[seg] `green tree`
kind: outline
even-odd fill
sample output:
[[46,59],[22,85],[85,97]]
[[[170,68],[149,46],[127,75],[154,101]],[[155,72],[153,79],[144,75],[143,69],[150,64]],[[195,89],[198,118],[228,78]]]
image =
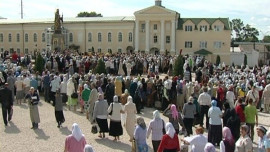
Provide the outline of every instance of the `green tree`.
[[79,50],[80,48],[80,46],[79,45],[71,44],[69,47],[69,49],[75,50]]
[[38,55],[35,61],[35,71],[37,71],[41,74],[43,72],[44,68],[45,61],[44,60],[40,53],[38,53]]
[[105,62],[101,59],[99,59],[98,63],[95,69],[95,73],[102,74],[102,73],[106,74]]
[[219,55],[217,55],[216,60],[216,65],[217,67],[220,63],[220,59],[221,60]]
[[244,27],[243,28],[242,34],[243,36],[243,40],[247,42],[258,42],[258,37],[256,36],[259,36],[259,33],[257,29],[253,27],[250,27],[252,26],[248,24]]
[[245,53],[244,58],[244,64],[246,67],[247,63],[247,55]]
[[184,70],[183,72],[183,67],[184,63],[183,56],[182,55],[178,55],[177,59],[176,59],[173,69],[175,70],[173,72],[174,76],[179,76],[179,75],[183,76]]
[[263,38],[263,42],[270,43],[270,35],[265,35]]
[[85,12],[81,12],[77,14],[77,17],[103,17],[102,14],[99,13],[98,15],[95,11],[89,12],[83,11]]
[[244,24],[242,20],[240,19],[233,19],[230,23],[232,29],[235,33],[236,35],[235,41],[242,41],[242,34],[241,34],[243,30]]

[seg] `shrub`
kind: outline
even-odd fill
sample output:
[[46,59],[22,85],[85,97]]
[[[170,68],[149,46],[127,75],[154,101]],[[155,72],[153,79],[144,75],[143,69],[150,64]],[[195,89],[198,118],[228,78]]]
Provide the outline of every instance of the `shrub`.
[[174,65],[173,66],[174,71],[173,72],[174,76],[179,76],[179,75],[183,76],[183,71],[184,73],[183,69],[184,61],[183,60],[183,56],[182,55],[178,55],[177,59],[176,60]]
[[101,59],[99,59],[98,63],[95,69],[95,73],[102,74],[102,73],[106,74],[105,62]]

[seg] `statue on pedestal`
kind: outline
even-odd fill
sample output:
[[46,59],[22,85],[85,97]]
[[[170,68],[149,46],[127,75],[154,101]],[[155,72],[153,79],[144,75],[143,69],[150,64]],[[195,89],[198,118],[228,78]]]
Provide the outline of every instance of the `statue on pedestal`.
[[61,31],[62,27],[63,19],[63,14],[62,17],[60,17],[59,10],[58,8],[55,13],[54,28],[54,33],[57,34],[62,34],[62,29]]

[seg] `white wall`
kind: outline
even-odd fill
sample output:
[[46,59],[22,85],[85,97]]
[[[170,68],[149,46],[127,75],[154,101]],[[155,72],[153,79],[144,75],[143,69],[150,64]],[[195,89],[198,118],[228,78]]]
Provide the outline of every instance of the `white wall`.
[[231,66],[233,62],[235,66],[236,65],[237,65],[241,66],[242,64],[243,62],[244,64],[244,54],[248,55],[247,56],[247,63],[249,67],[254,67],[252,66],[258,65],[259,56],[259,52],[257,51],[256,51],[252,50],[254,51],[244,52],[231,52]]

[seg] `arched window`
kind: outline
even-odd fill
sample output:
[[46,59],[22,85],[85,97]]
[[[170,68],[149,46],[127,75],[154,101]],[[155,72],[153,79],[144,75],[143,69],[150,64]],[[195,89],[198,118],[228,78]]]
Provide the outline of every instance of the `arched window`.
[[132,42],[132,33],[130,32],[128,36],[128,41],[131,42]]
[[3,33],[0,33],[0,42],[3,42],[4,36],[3,38]]
[[111,39],[112,36],[110,32],[108,34],[108,42],[109,42],[113,41]]
[[33,38],[34,38],[34,42],[37,42],[37,35],[38,34],[34,33]]
[[42,42],[45,42],[45,33],[42,33]]
[[120,31],[118,34],[118,42],[122,42],[122,33]]
[[88,33],[88,42],[92,42],[92,33]]
[[12,41],[12,37],[11,33],[9,33],[8,38],[9,42],[11,42]]
[[73,34],[71,33],[69,33],[69,42],[73,42]]
[[18,32],[16,36],[17,42],[20,42],[20,34]]
[[98,42],[101,42],[102,41],[102,37],[101,33],[98,33]]
[[26,32],[25,37],[25,42],[28,42],[29,38],[28,34]]

